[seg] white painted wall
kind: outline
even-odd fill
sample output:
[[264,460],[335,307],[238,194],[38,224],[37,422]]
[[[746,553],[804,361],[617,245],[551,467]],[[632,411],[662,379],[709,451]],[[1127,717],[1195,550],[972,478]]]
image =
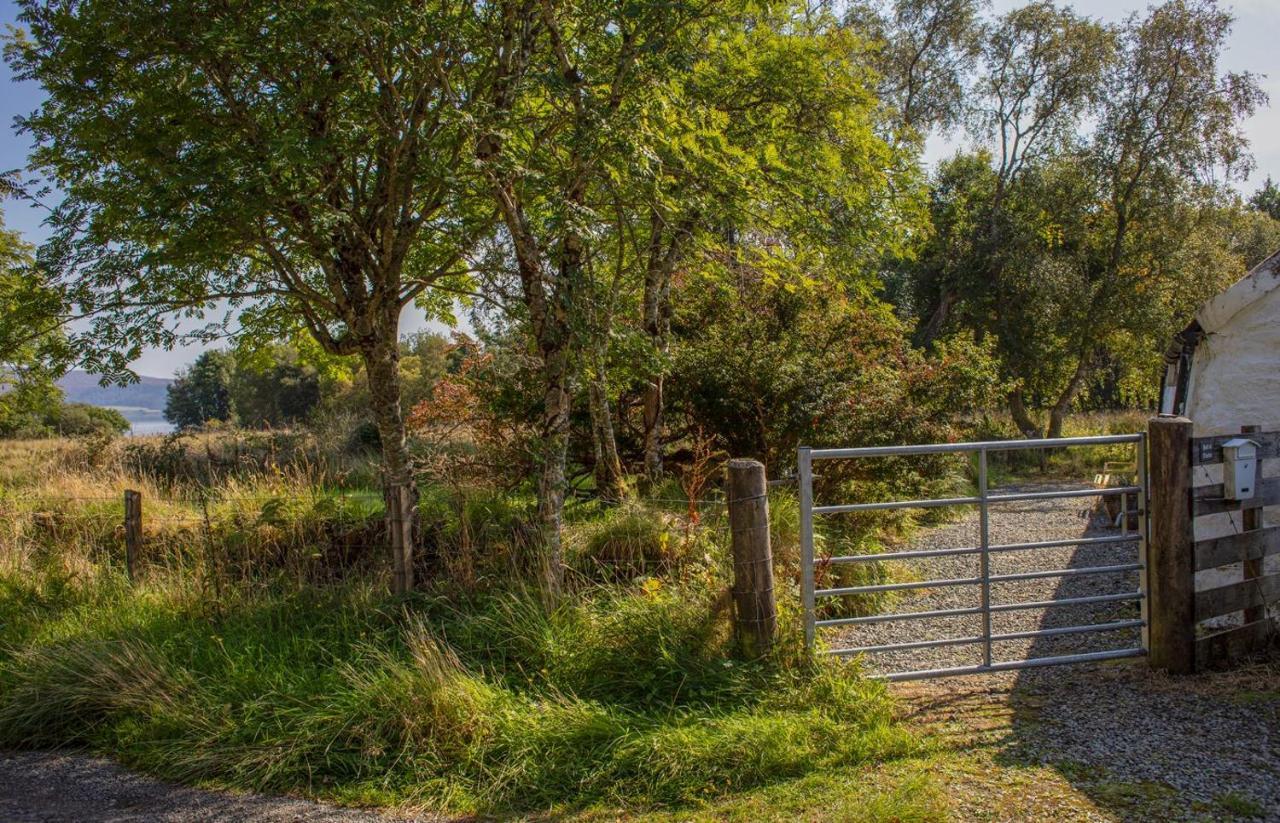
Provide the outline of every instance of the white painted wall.
[[[1197,347],[1193,357],[1185,415],[1192,420],[1196,437],[1237,433],[1243,424],[1259,424],[1265,432],[1280,429],[1280,288],[1272,287],[1222,320],[1222,325],[1212,331],[1206,326],[1206,336]],[[1275,279],[1280,287],[1280,271],[1272,268],[1266,279]]]
[[[1239,433],[1241,425],[1259,425],[1263,431],[1280,431],[1280,253],[1259,265],[1246,277],[1202,307],[1197,317],[1206,335],[1194,351],[1185,415],[1192,420],[1196,437]],[[1196,539],[1205,539],[1238,533],[1241,529],[1239,512],[1198,518],[1195,523]],[[1197,589],[1210,588],[1243,579],[1242,566],[1235,565],[1196,574]],[[1221,465],[1195,467],[1192,481],[1195,487],[1221,483]],[[1263,523],[1269,525],[1280,523],[1280,507],[1269,507],[1263,510]],[[1263,463],[1264,477],[1280,476],[1280,461],[1270,460]],[[1280,572],[1280,557],[1271,557],[1264,563],[1264,573]],[[1227,615],[1213,623],[1228,625],[1240,622],[1237,615]]]

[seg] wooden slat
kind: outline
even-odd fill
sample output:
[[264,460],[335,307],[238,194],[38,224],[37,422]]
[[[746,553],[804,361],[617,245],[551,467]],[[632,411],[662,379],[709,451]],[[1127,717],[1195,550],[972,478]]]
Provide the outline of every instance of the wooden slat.
[[1280,432],[1263,432],[1257,433],[1225,435],[1197,438],[1193,438],[1191,454],[1192,465],[1201,465],[1218,464],[1222,462],[1222,444],[1232,439],[1243,437],[1253,440],[1259,444],[1258,459],[1267,459],[1280,457]]
[[1280,505],[1280,476],[1257,480],[1256,484],[1257,492],[1253,498],[1244,501],[1222,500],[1224,488],[1222,484],[1198,487],[1193,490],[1194,506],[1194,516],[1198,517],[1231,511],[1232,512],[1269,506]]
[[1249,580],[1245,580],[1206,590],[1195,592],[1195,621],[1197,622],[1257,606],[1263,606],[1280,598],[1280,573]]
[[1252,531],[1216,538],[1197,541],[1194,547],[1194,571],[1201,571],[1225,565],[1250,560],[1258,560],[1280,552],[1280,526],[1274,526]]
[[1226,666],[1239,661],[1242,658],[1262,650],[1276,635],[1276,622],[1272,619],[1266,619],[1218,632],[1195,639],[1196,670],[1203,670]]

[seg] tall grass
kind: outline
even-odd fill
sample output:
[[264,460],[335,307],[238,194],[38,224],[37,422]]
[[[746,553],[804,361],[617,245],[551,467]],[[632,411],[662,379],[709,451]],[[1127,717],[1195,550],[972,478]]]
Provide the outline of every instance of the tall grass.
[[113,576],[80,587],[50,574],[36,580],[4,577],[0,598],[7,650],[0,657],[0,743],[15,746],[86,745],[163,777],[269,791],[297,791],[358,801],[416,803],[462,811],[529,809],[599,802],[641,806],[691,802],[828,768],[897,756],[912,750],[912,742],[892,722],[883,688],[827,664],[785,668],[769,661],[738,661],[726,654],[725,633],[696,593],[593,590],[550,610],[533,595],[514,593],[462,605],[424,596],[393,604],[360,585],[223,596],[216,604],[175,588],[131,589]]
[[[809,657],[799,644],[794,590],[783,585],[784,634],[775,655],[758,661],[736,658],[727,608],[727,548],[712,506],[698,525],[644,503],[575,519],[566,538],[578,573],[568,592],[554,600],[526,587],[518,558],[529,535],[527,498],[482,490],[424,489],[428,538],[450,557],[449,574],[411,598],[389,598],[382,555],[343,566],[328,553],[341,537],[380,527],[377,495],[350,488],[340,494],[290,466],[229,477],[208,490],[139,476],[118,465],[75,463],[45,452],[50,464],[0,489],[0,746],[84,746],[165,778],[271,792],[296,792],[350,802],[396,804],[458,813],[609,808],[687,807],[740,791],[911,753],[916,744],[894,721],[885,688],[859,677],[854,667]],[[117,496],[125,488],[142,488],[147,520],[145,571],[133,585],[122,574]],[[794,536],[779,533],[779,576],[791,579]],[[61,505],[58,496],[104,499]]]

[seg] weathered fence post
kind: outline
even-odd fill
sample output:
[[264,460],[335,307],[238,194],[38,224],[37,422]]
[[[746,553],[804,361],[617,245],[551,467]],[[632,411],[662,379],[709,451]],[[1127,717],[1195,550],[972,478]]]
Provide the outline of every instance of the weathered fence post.
[[136,580],[138,571],[137,567],[142,545],[142,497],[141,492],[134,490],[124,490],[124,535],[126,554],[126,569],[130,581]]
[[1195,635],[1193,549],[1194,536],[1191,503],[1191,446],[1192,422],[1184,417],[1158,416],[1148,422],[1150,507],[1150,527],[1147,562],[1149,638],[1149,662],[1152,667],[1176,674],[1192,673],[1195,667]]
[[766,478],[764,464],[752,459],[733,459],[728,462],[728,503],[734,571],[733,596],[735,611],[735,633],[746,654],[755,656],[767,652],[772,645],[776,630],[777,616],[774,590]]
[[[1262,525],[1262,509],[1254,507],[1246,508],[1241,504],[1241,531],[1245,533],[1260,529]],[[1246,558],[1243,563],[1243,579],[1247,581],[1263,577],[1263,558],[1252,559]],[[1267,607],[1265,602],[1260,602],[1253,607],[1245,609],[1242,622],[1246,625],[1257,623],[1267,618]],[[1258,434],[1262,428],[1257,425],[1246,425],[1241,428],[1242,435]],[[1257,481],[1260,481],[1262,476],[1262,460],[1258,459],[1255,464]],[[1254,482],[1255,493],[1259,493],[1260,482]],[[1228,468],[1224,464],[1224,471]]]
[[386,496],[387,520],[393,567],[393,593],[399,595],[405,594],[411,591],[413,587],[412,545],[413,541],[411,512],[413,507],[413,490],[406,484],[396,484],[390,488]]

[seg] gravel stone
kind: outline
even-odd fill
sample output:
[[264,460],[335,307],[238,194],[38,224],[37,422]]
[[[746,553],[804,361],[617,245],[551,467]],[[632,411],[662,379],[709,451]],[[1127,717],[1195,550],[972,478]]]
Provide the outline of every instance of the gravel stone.
[[[1187,820],[1224,819],[1221,799],[1228,794],[1249,798],[1263,809],[1266,820],[1280,820],[1280,661],[1260,662],[1232,671],[1177,678],[1154,672],[1140,658],[897,683],[891,686],[910,718],[927,729],[941,722],[980,727],[996,747],[1015,761],[1055,765],[1087,794],[1106,782],[1151,783],[1177,791]],[[992,544],[1120,534],[1088,506],[1090,498],[1008,503],[992,508],[989,525]],[[992,555],[992,572],[998,574],[1137,562],[1137,541],[1110,545],[1029,550]],[[1137,591],[1139,574],[1135,572],[1040,579],[992,587],[992,603],[1035,601]],[[980,616],[941,621],[923,620],[856,626],[833,634],[831,648],[981,634]],[[1137,603],[1106,603],[1022,611],[995,616],[995,633],[1133,619],[1141,614]],[[1011,660],[1140,646],[1139,629],[997,643],[994,660]],[[980,663],[981,645],[867,655],[869,671],[922,670]],[[979,605],[976,586],[913,591],[891,606],[894,613]],[[923,532],[899,550],[977,545],[977,513]],[[920,580],[976,576],[977,559],[963,556],[907,561]],[[1008,721],[989,729],[993,703],[1006,706]],[[1000,493],[1078,486],[1037,486],[1006,487]]]

